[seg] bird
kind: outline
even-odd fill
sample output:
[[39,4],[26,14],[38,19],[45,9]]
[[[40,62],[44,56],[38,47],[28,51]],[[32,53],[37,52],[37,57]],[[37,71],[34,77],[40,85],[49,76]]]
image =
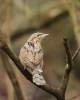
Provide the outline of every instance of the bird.
[[19,56],[20,60],[24,66],[24,70],[26,68],[32,75],[33,84],[34,83],[37,85],[45,85],[46,83],[46,82],[43,77],[42,75],[43,69],[42,71],[43,65],[43,50],[41,44],[42,41],[45,36],[49,35],[50,34],[46,34],[39,32],[35,32],[37,33],[32,34],[28,39],[25,44],[24,44],[20,50],[20,52]]

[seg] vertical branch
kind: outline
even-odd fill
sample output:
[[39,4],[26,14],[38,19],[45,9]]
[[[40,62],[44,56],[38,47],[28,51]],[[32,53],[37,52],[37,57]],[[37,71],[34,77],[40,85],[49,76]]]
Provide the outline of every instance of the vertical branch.
[[69,64],[66,65],[64,74],[61,86],[60,87],[61,92],[62,90],[62,94],[66,95],[65,94],[66,90],[68,84],[70,73],[73,67],[72,58],[70,49],[68,40],[66,39],[68,38],[63,38],[63,41],[66,52],[67,58],[67,63]]

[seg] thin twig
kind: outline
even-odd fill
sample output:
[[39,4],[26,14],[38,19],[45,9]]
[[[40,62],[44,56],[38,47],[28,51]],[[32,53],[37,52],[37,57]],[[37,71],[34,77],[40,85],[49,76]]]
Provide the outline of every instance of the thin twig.
[[80,47],[79,47],[74,54],[72,58],[73,61],[79,53],[80,51]]

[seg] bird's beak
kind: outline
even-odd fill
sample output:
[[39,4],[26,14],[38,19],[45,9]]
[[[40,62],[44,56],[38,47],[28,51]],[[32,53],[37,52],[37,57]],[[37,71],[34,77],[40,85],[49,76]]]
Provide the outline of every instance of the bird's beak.
[[42,37],[43,38],[48,35],[50,34],[43,34]]

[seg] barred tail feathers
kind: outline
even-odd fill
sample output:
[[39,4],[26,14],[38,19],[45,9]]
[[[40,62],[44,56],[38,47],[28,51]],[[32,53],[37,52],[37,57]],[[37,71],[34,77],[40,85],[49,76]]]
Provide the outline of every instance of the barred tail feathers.
[[35,73],[33,76],[33,82],[38,85],[45,85],[46,83],[43,77],[40,73]]
[[33,82],[38,85],[45,85],[46,83],[42,75],[40,74],[43,72],[41,68],[40,70],[40,66],[37,66],[35,70],[33,71],[33,75],[32,79],[33,77]]

